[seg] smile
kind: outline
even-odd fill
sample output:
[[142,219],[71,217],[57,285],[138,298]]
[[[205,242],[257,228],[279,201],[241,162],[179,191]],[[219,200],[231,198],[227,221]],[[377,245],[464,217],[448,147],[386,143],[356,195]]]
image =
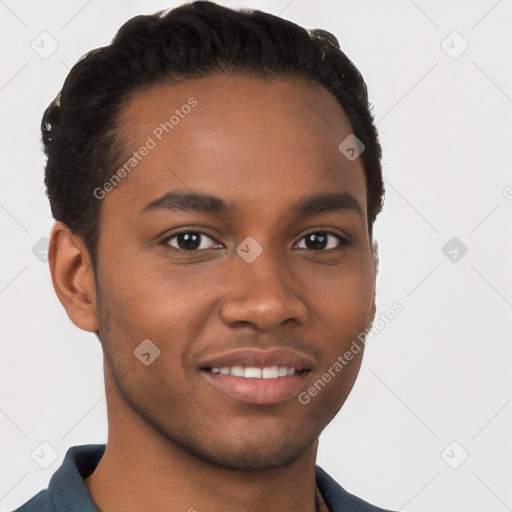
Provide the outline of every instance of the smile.
[[267,350],[251,349],[240,349],[227,352],[205,359],[199,363],[200,373],[205,380],[208,387],[223,396],[238,403],[265,405],[276,404],[289,400],[293,401],[304,387],[307,376],[313,371],[314,361],[306,354],[282,348],[275,347]]
[[271,366],[262,368],[256,367],[251,367],[233,366],[231,367],[224,367],[220,368],[214,367],[209,369],[213,374],[231,375],[237,377],[242,377],[248,379],[275,379],[290,376],[295,374],[295,367],[277,366]]

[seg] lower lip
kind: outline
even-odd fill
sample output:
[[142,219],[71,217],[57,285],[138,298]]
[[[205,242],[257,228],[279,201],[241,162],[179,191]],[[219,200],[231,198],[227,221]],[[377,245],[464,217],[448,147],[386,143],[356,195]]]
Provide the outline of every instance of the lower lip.
[[302,372],[289,376],[272,379],[252,378],[237,377],[230,375],[217,374],[207,371],[200,372],[207,378],[210,383],[223,393],[238,401],[251,404],[275,404],[298,396],[304,385],[304,381],[309,372]]

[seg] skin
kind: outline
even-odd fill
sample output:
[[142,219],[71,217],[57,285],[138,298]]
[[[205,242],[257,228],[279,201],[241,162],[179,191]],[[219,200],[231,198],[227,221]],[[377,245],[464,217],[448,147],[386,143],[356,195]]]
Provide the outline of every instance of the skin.
[[[210,385],[198,369],[199,359],[239,348],[289,347],[308,355],[314,363],[303,388],[307,391],[371,323],[375,312],[376,258],[367,229],[365,176],[360,158],[349,162],[337,147],[352,131],[348,118],[333,96],[318,83],[283,78],[268,80],[223,74],[174,85],[157,85],[134,94],[126,106],[119,126],[128,156],[145,142],[147,136],[192,96],[199,104],[102,200],[96,284],[90,258],[82,240],[59,221],[52,228],[49,258],[55,290],[72,321],[83,330],[99,333],[103,349],[109,431],[106,452],[94,473],[84,481],[99,511],[153,510],[250,511],[314,510],[315,465],[319,435],[343,405],[354,384],[361,362],[363,350],[305,406],[296,397],[271,405],[245,404],[226,396]],[[157,210],[140,214],[146,205],[170,190],[212,194],[235,204],[233,211],[214,212]],[[361,206],[361,214],[349,209],[298,216],[292,211],[295,203],[311,195],[337,192],[349,193]],[[164,240],[178,230],[206,232],[199,249],[178,251],[179,239]],[[318,233],[323,227],[349,239],[347,246],[329,234],[328,248],[312,249],[306,245],[305,234]],[[161,351],[160,357],[146,367],[133,353],[143,339],[150,339]],[[248,263],[235,252],[238,245],[250,235],[264,250],[254,262]]]

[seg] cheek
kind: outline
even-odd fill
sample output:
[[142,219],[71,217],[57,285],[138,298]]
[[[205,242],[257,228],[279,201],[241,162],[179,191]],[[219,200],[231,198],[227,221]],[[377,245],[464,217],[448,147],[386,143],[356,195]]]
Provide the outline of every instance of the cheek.
[[[149,259],[135,258],[119,255],[101,268],[98,273],[101,293],[100,317],[112,332],[109,336],[125,354],[130,355],[135,347],[145,339],[150,339],[161,351],[169,356],[168,362],[174,361],[173,366],[178,366],[181,358],[186,356],[192,348],[187,341],[197,337],[208,317],[205,309],[221,276],[216,272],[209,271],[205,268],[170,265],[166,262],[156,264]],[[130,350],[125,350],[126,343],[130,344]]]
[[327,271],[315,273],[315,278],[308,281],[307,288],[311,303],[315,305],[316,312],[334,333],[349,333],[353,335],[355,331],[359,331],[365,328],[371,316],[373,306],[375,289],[374,275],[370,266],[362,264],[358,266],[340,267],[334,272],[332,268]]

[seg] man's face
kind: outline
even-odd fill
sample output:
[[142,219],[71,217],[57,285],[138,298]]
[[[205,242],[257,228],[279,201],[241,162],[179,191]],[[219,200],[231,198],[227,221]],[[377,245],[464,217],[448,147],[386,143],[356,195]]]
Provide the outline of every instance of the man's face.
[[[106,366],[126,404],[163,437],[200,458],[228,468],[261,469],[289,464],[301,456],[340,409],[353,385],[361,362],[362,350],[317,393],[306,405],[297,399],[300,392],[310,389],[373,321],[375,269],[367,227],[365,176],[360,158],[350,162],[337,147],[353,131],[345,114],[332,95],[318,84],[293,80],[266,81],[225,74],[168,86],[155,86],[135,94],[127,105],[119,127],[129,156],[137,150],[140,158],[120,184],[105,195],[101,208],[98,266],[97,313]],[[191,194],[196,207],[198,195],[214,196],[227,204],[223,209],[172,208],[173,200],[154,202],[169,193]],[[160,349],[160,356],[145,366],[133,352],[146,339]],[[325,201],[299,211],[297,205],[316,196],[342,194],[335,203],[341,207],[324,209]],[[265,369],[259,379],[257,369],[239,376],[247,367]],[[175,114],[171,127],[161,128]],[[109,418],[115,424],[124,418]]]

